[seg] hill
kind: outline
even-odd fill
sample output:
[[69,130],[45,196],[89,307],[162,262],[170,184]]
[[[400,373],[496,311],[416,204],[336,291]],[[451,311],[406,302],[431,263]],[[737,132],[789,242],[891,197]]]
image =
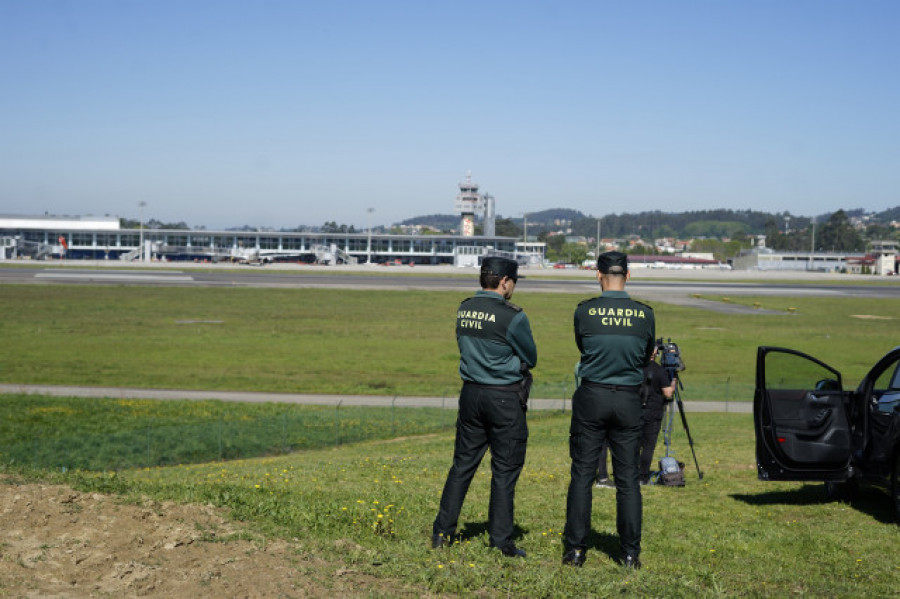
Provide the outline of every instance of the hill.
[[[624,237],[637,234],[643,238],[673,237],[682,238],[730,238],[746,234],[758,235],[773,227],[779,231],[808,229],[813,219],[819,224],[827,222],[833,213],[824,213],[813,217],[792,215],[788,212],[774,213],[746,210],[715,209],[711,210],[676,212],[651,211],[635,213],[610,214],[600,217],[601,237]],[[558,231],[588,237],[596,236],[598,225],[597,218],[588,216],[578,210],[562,208],[555,208],[526,214],[529,236]],[[877,213],[869,213],[862,209],[855,209],[844,211],[849,218],[864,220],[867,225],[886,225],[900,218],[900,206]],[[459,217],[455,215],[439,215],[435,214],[407,219],[399,223],[405,225],[425,225],[448,231],[458,227]],[[498,222],[505,221],[517,228],[519,236],[525,224],[525,218],[520,216],[508,218],[498,215]]]

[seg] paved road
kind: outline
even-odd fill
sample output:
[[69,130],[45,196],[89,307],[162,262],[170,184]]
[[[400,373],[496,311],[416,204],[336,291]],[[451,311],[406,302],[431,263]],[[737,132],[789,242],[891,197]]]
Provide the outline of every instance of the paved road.
[[[5,394],[21,393],[68,397],[175,400],[214,400],[241,402],[263,402],[334,406],[429,407],[457,409],[457,397],[408,397],[306,394],[185,390],[105,387],[0,384],[0,393]],[[752,402],[684,401],[685,412],[719,412],[752,413]],[[531,410],[566,410],[570,408],[570,401],[557,399],[531,399],[528,404]]]

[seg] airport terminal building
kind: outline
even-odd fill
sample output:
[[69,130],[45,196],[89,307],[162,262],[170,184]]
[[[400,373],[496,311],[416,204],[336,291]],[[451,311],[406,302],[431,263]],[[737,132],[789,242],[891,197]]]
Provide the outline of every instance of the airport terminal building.
[[118,218],[104,217],[0,216],[0,259],[69,259],[151,261],[187,261],[300,262],[329,264],[344,263],[386,263],[475,266],[484,255],[501,255],[516,258],[524,262],[536,257],[521,255],[515,238],[498,236],[420,235],[405,235],[364,232],[349,233],[185,230],[150,229],[122,229]]
[[734,270],[830,272],[844,272],[854,274],[896,275],[900,269],[900,258],[897,241],[880,241],[872,243],[867,252],[861,253],[825,252],[793,252],[777,251],[764,247],[759,247],[744,252],[733,260]]
[[[478,266],[484,256],[497,255],[516,259],[524,266],[544,265],[546,244],[538,242],[521,242],[514,237],[434,234],[407,235],[365,232],[343,233],[225,230],[123,229],[117,217],[0,216],[0,260],[55,259],[161,262],[296,262],[323,264],[379,263],[385,264]],[[900,269],[897,241],[875,243],[865,254],[821,252],[777,252],[763,246],[754,248],[733,259],[731,266],[734,270],[759,270],[841,272],[864,274],[897,274]],[[716,261],[680,256],[634,256],[635,267],[658,268],[722,268]]]

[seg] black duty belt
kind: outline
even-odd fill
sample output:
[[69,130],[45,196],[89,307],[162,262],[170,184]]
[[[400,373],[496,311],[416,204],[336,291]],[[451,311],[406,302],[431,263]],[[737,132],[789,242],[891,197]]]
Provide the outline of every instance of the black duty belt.
[[504,391],[510,391],[517,392],[522,386],[522,382],[521,380],[518,382],[507,385],[490,385],[477,383],[469,381],[463,381],[464,386],[472,386],[480,388],[489,389],[499,390]]
[[640,384],[636,385],[617,385],[601,383],[583,379],[581,384],[593,387],[596,387],[608,390],[617,391],[639,391],[641,386]]

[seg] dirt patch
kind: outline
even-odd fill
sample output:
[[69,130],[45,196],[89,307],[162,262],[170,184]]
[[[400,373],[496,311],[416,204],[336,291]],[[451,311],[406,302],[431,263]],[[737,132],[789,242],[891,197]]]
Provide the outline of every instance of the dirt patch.
[[849,315],[854,318],[864,319],[887,320],[892,320],[892,317],[873,315]]
[[82,493],[60,485],[16,484],[0,477],[0,529],[3,533],[0,549],[0,596],[35,597],[57,596],[76,597],[359,597],[386,592],[397,597],[414,594],[398,584],[396,588],[385,588],[385,582],[305,554],[299,542],[248,540],[240,524],[229,521],[224,510],[210,506],[184,505],[148,500],[137,505],[124,503],[115,497],[94,493]]

